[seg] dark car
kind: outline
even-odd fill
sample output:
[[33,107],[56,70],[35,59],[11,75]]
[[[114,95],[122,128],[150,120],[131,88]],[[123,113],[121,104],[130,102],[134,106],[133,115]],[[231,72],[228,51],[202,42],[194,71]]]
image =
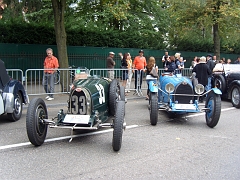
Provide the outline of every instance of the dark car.
[[21,82],[17,80],[13,79],[11,79],[7,73],[4,63],[1,59],[0,62],[0,110],[0,115],[8,114],[7,115],[9,120],[14,121],[16,121],[20,119],[22,114],[23,104],[28,104],[29,100],[28,96]]
[[212,84],[213,87],[218,87],[222,92],[222,98],[229,99],[231,100],[233,106],[237,108],[240,108],[240,64],[224,64],[223,67],[223,71],[218,71],[213,73]]
[[55,118],[48,119],[48,113],[45,102],[40,98],[35,98],[31,101],[27,111],[26,124],[28,137],[31,143],[36,146],[39,146],[43,144],[46,137],[48,125],[51,128],[67,128],[71,129],[71,136],[74,130],[96,130],[103,127],[113,128],[112,146],[114,151],[119,151],[121,147],[123,130],[126,125],[124,121],[125,113],[125,90],[116,79],[112,80],[108,78],[94,76],[90,76],[85,73],[81,73],[73,83],[68,101],[68,109],[66,113],[61,108]]
[[[185,77],[180,74],[176,74],[166,72],[161,74],[158,83],[156,79],[150,76],[146,78],[149,83],[149,92],[150,90],[149,99],[150,122],[152,125],[156,125],[158,120],[158,114],[161,110],[167,112],[170,117],[175,117],[179,115],[185,115],[188,113],[194,113],[205,112],[206,125],[212,128],[216,126],[219,120],[221,111],[221,92],[218,88],[214,88],[204,93],[204,86],[200,84],[196,84],[194,88],[192,81],[189,77]],[[206,101],[204,107],[200,108],[199,97],[205,97],[207,94]]]

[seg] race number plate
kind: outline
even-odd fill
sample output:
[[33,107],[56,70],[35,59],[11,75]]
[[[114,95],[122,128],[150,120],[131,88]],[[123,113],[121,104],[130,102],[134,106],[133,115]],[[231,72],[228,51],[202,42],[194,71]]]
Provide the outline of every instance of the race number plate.
[[178,109],[182,109],[191,110],[195,110],[196,108],[197,107],[193,104],[175,104],[175,108]]
[[88,124],[90,117],[90,115],[77,115],[67,114],[64,119],[63,122],[66,123],[81,124]]

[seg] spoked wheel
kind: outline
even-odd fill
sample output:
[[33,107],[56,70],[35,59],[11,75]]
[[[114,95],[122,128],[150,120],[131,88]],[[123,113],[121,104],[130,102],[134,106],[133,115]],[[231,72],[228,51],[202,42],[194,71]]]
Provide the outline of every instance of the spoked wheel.
[[124,118],[125,101],[121,101],[123,100],[117,102],[116,110],[116,114],[113,124],[113,133],[112,146],[114,151],[119,151],[121,147],[122,141],[123,128]]
[[59,84],[60,80],[60,71],[58,69],[57,72],[54,73],[54,83],[55,85]]
[[120,94],[120,86],[118,80],[114,79],[113,79],[110,85],[109,92],[109,107],[110,115],[114,116],[116,112],[116,105],[117,101],[121,95]]
[[18,121],[21,117],[22,114],[23,100],[20,92],[18,92],[15,97],[14,100],[14,105],[13,109],[14,107],[13,113],[8,113],[7,115],[10,121]]
[[211,127],[212,128],[216,126],[219,120],[221,112],[221,98],[219,94],[215,94],[212,90],[207,96],[205,107],[206,108],[210,109],[208,110],[206,110],[206,114],[205,115],[207,126]]
[[44,121],[43,119],[47,119],[48,117],[48,115],[46,105],[44,101],[40,98],[34,98],[30,103],[27,110],[26,123],[27,134],[30,142],[34,145],[37,146],[39,146],[43,144],[46,137],[47,131],[47,125]]
[[231,101],[233,106],[237,108],[240,108],[240,87],[235,85],[236,86],[233,86],[231,93]]
[[150,99],[149,106],[150,117],[150,121],[151,125],[156,125],[158,120],[158,102],[157,93],[151,93],[153,92],[149,93],[150,94],[150,98],[148,99]]

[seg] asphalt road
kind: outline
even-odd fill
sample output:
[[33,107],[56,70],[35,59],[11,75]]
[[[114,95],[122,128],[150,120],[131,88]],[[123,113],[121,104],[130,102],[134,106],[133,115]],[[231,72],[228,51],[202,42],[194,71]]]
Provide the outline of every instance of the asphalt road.
[[[29,143],[26,132],[26,107],[24,109],[22,118],[16,122],[8,122],[5,118],[1,116],[0,125],[0,157],[1,161],[0,166],[0,179],[16,179],[20,180],[45,179],[52,179],[57,180],[66,179],[70,180],[81,179],[143,179],[160,179],[183,180],[187,179],[216,180],[224,180],[228,179],[235,180],[240,180],[240,153],[239,132],[240,122],[239,118],[240,114],[240,109],[234,109],[229,101],[222,101],[222,110],[220,119],[218,125],[213,129],[208,127],[205,122],[205,117],[204,113],[199,113],[176,119],[169,119],[167,115],[162,112],[159,113],[159,118],[157,126],[150,126],[149,115],[147,107],[147,101],[142,99],[135,100],[129,100],[126,106],[126,117],[127,129],[124,131],[122,147],[119,152],[114,152],[111,145],[112,141],[112,129],[102,129],[98,131],[83,133],[75,133],[76,136],[70,144],[69,141],[70,130],[54,129],[48,129],[47,140],[41,147],[35,147]],[[66,110],[66,104],[56,104],[48,106],[49,117],[55,117],[59,109],[64,107]]]

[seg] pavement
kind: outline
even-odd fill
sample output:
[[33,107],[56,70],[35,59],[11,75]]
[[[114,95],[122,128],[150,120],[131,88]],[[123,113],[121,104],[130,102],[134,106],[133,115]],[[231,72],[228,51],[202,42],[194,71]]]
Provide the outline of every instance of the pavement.
[[[33,98],[39,97],[37,98],[42,98],[45,102],[47,106],[64,105],[66,105],[69,99],[69,94],[55,94],[54,96],[54,100],[49,101],[44,98],[48,95],[33,95],[29,96],[29,97],[30,102]],[[146,90],[143,90],[141,95],[141,93],[137,94],[133,89],[130,93],[127,93],[127,96],[125,96],[127,100],[141,99],[145,99],[146,97]]]

